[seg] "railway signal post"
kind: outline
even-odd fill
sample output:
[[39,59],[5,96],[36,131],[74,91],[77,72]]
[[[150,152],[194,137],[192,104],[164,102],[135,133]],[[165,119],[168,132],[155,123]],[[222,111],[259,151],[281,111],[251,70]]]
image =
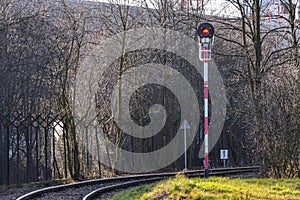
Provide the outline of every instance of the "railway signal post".
[[199,59],[204,62],[204,78],[203,76],[204,82],[204,141],[205,151],[204,155],[205,161],[205,178],[209,178],[209,169],[208,148],[208,131],[209,127],[208,106],[208,63],[210,59],[211,61],[211,48],[213,44],[214,40],[214,27],[209,23],[201,23],[198,28],[197,30],[199,45]]

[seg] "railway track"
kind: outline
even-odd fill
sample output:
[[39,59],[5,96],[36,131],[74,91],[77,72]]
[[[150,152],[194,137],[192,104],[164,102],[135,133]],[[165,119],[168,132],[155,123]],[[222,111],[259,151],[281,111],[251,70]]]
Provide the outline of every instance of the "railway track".
[[[79,199],[88,200],[100,198],[101,196],[116,190],[121,189],[125,189],[131,187],[155,182],[172,177],[180,173],[185,175],[189,177],[204,177],[204,170],[192,170],[188,171],[180,172],[160,173],[146,174],[116,177],[112,178],[98,179],[73,183],[62,185],[48,187],[33,191],[29,193],[25,194],[16,200],[29,200],[36,199],[34,200],[45,199],[43,200],[52,199],[62,199],[75,200]],[[225,176],[244,173],[251,172],[259,171],[260,167],[256,166],[251,167],[246,167],[224,168],[216,168],[210,170],[210,175],[215,176]]]

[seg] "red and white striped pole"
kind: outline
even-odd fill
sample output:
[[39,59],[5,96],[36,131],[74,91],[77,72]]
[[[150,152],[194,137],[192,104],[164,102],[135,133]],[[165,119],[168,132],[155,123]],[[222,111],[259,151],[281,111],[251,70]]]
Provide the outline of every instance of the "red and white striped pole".
[[211,47],[213,43],[214,28],[211,24],[207,23],[201,23],[197,31],[199,36],[199,56],[200,60],[204,62],[204,73],[203,77],[204,81],[204,145],[205,149],[204,153],[205,163],[204,162],[205,168],[205,178],[209,178],[209,159],[208,155],[209,151],[208,152],[209,146],[208,141],[209,125],[208,104],[208,98],[209,94],[208,87],[208,63],[211,58]]
[[203,55],[204,59],[203,58],[204,65],[204,100],[204,136],[205,154],[204,153],[205,161],[205,177],[208,178],[209,176],[209,168],[208,149],[208,134],[209,126],[208,107],[208,63],[209,57],[208,53],[209,49],[208,48],[208,44],[203,43],[204,57]]

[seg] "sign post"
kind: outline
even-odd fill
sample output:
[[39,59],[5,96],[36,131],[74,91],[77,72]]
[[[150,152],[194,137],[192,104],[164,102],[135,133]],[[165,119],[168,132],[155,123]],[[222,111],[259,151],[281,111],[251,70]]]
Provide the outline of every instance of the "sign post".
[[226,162],[228,159],[228,150],[226,149],[221,149],[220,152],[220,158],[223,162],[224,169],[226,166]]
[[184,144],[185,160],[185,170],[187,170],[187,154],[186,150],[187,152],[186,137],[186,131],[187,129],[191,129],[190,125],[189,124],[185,118],[181,126],[180,125],[180,129],[183,129],[184,131]]
[[208,132],[209,126],[208,105],[208,61],[211,60],[211,46],[213,45],[214,37],[214,27],[209,23],[203,23],[198,27],[197,31],[199,42],[199,59],[204,62],[204,78],[203,76],[204,82],[204,138],[205,152],[204,156],[205,160],[205,178],[209,178],[209,169],[208,148]]

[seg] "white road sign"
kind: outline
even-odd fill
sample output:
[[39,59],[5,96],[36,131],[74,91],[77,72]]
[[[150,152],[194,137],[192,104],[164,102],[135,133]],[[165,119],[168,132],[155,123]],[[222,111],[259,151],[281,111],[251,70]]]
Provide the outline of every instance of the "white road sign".
[[223,160],[227,160],[228,158],[228,150],[226,149],[221,149],[220,152],[220,159]]

